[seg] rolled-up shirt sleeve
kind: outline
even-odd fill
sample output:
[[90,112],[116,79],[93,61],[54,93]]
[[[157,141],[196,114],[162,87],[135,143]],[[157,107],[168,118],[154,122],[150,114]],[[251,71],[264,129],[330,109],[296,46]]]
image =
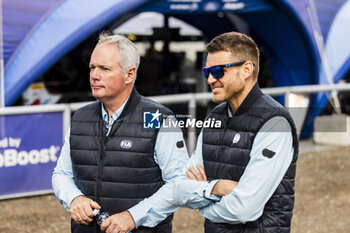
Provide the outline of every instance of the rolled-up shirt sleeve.
[[[175,188],[174,195],[176,203],[181,207],[185,207],[193,209],[197,209],[202,208],[209,205],[213,201],[218,201],[221,199],[211,194],[212,189],[219,180],[208,181],[181,180],[175,184]],[[202,131],[198,137],[196,149],[192,154],[191,158],[183,169],[184,176],[186,176],[186,172],[190,166],[191,167],[196,168],[197,163],[203,167],[202,148]]]
[[[220,201],[216,202],[212,202],[209,206],[200,209],[199,213],[213,222],[220,223],[228,223],[232,224],[243,223],[256,220],[261,216],[265,205],[277,188],[286,172],[292,160],[294,150],[293,145],[293,139],[289,122],[284,117],[274,117],[264,124],[264,125],[258,133],[254,141],[250,155],[250,160],[242,176],[233,192],[226,196],[222,197]],[[266,149],[270,154],[266,157]]]

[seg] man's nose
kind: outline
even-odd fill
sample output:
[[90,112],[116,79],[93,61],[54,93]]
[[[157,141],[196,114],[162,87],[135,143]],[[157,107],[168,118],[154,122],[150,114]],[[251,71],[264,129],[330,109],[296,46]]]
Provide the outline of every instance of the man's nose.
[[90,70],[90,78],[93,80],[99,80],[100,79],[100,75],[97,69],[96,68],[92,70]]
[[217,81],[210,72],[208,79],[207,78],[207,82],[209,85],[215,83]]

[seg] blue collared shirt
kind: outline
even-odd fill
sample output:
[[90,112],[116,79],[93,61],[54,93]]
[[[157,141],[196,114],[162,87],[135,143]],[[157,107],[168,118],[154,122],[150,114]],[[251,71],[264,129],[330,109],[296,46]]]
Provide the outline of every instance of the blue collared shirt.
[[[163,220],[169,215],[178,209],[175,203],[173,192],[174,188],[174,183],[178,180],[186,178],[182,171],[188,160],[188,156],[186,146],[178,147],[176,142],[184,141],[182,132],[180,128],[175,128],[170,132],[163,129],[162,127],[157,136],[154,153],[154,158],[161,170],[163,179],[165,183],[159,190],[150,197],[145,199],[129,209],[129,211],[133,218],[137,227],[141,226],[153,227]],[[69,211],[70,205],[73,199],[80,195],[84,195],[76,186],[73,179],[73,175],[72,164],[70,156],[70,146],[69,142],[70,132],[69,130],[65,137],[65,141],[59,158],[52,177],[52,183],[55,194],[67,211]],[[107,135],[109,133],[114,121],[117,120],[124,108],[126,102],[110,117],[102,105],[102,118],[107,122]]]
[[102,117],[103,119],[106,123],[107,130],[106,131],[106,136],[108,136],[113,125],[114,121],[116,121],[119,117],[121,113],[124,108],[127,101],[127,99],[122,106],[111,116],[106,112],[103,106],[103,104],[101,104],[102,112]]
[[[175,187],[175,198],[178,205],[196,209],[200,209],[199,213],[213,222],[234,224],[257,220],[262,215],[265,205],[277,188],[286,172],[292,160],[294,149],[292,144],[293,140],[290,125],[286,119],[282,117],[274,117],[265,123],[256,136],[250,154],[250,160],[246,168],[244,173],[232,193],[221,198],[211,195],[212,190],[218,180],[213,181],[209,183],[204,181],[184,180],[177,183]],[[198,139],[196,150],[191,157],[183,171],[184,173],[190,165],[195,168],[196,163],[203,166],[202,147],[202,132]],[[266,148],[277,153],[271,158],[262,155],[262,151]]]

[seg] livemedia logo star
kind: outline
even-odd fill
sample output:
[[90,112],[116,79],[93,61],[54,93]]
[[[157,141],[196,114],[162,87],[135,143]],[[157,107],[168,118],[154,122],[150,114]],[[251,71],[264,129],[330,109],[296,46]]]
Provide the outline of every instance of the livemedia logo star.
[[163,115],[159,112],[159,108],[156,112],[144,112],[143,119],[143,125],[145,129],[157,129],[161,128],[161,115]]

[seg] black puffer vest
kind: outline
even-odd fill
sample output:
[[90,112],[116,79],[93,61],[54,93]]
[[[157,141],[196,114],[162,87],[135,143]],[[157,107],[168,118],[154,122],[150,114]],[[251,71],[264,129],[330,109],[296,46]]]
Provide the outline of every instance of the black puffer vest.
[[[145,111],[157,112],[158,108],[160,113],[170,115],[171,111],[165,107],[149,99],[142,96],[134,89],[131,94],[120,116],[114,123],[108,136],[106,136],[106,123],[102,118],[101,107],[101,103],[97,102],[86,106],[78,110],[72,118],[70,139],[71,155],[75,183],[80,190],[88,197],[99,203],[103,211],[107,211],[111,215],[126,210],[139,202],[155,193],[164,183],[161,174],[161,170],[154,160],[154,149],[159,129],[145,129],[143,126],[143,117]],[[160,229],[164,229],[164,232],[171,232],[171,224],[172,216],[169,217],[153,229],[141,227],[132,232],[156,232]],[[79,225],[72,221],[72,232],[100,232],[99,228],[94,220],[88,227]]]
[[[235,232],[256,233],[271,233],[275,232],[284,233],[290,232],[291,221],[294,204],[294,185],[296,169],[296,163],[298,155],[298,139],[296,129],[292,119],[287,111],[278,103],[270,97],[263,94],[256,84],[231,119],[228,115],[228,103],[221,104],[214,108],[207,118],[214,118],[223,122],[221,129],[209,128],[203,130],[203,155],[205,171],[209,179],[227,179],[239,181],[250,159],[250,153],[256,135],[264,124],[270,119],[276,116],[281,116],[286,118],[290,124],[292,129],[294,153],[292,161],[284,177],[274,193],[265,206],[262,216],[256,221],[243,224],[218,224],[206,219],[205,224],[205,232],[209,233],[216,232],[220,233],[224,232],[237,233]],[[234,140],[236,134],[241,137],[238,142]]]

